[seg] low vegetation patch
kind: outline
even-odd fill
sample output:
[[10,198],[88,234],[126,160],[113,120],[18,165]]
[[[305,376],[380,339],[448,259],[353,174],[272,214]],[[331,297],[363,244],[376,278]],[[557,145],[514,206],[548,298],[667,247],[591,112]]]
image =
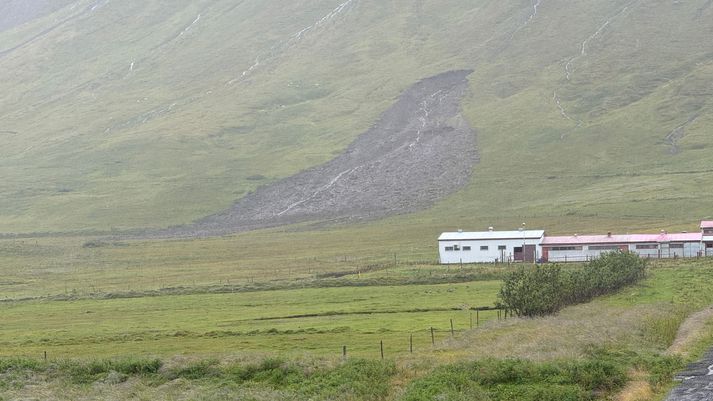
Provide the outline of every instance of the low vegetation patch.
[[529,268],[523,267],[506,275],[504,282],[499,294],[500,303],[502,307],[515,313],[519,316],[532,317],[551,315],[566,306],[591,301],[594,297],[613,293],[626,286],[632,285],[645,277],[647,264],[645,260],[632,253],[615,252],[605,254],[600,258],[587,263],[580,269],[564,270],[560,265],[546,265]]
[[64,376],[74,383],[85,384],[105,380],[111,376],[121,375],[124,376],[145,376],[157,374],[162,365],[162,361],[155,359],[126,358],[128,359],[112,360],[107,359],[86,361],[62,361],[48,366],[61,376]]
[[680,359],[650,355],[644,356],[629,352],[596,349],[589,352],[587,357],[579,360],[562,360],[546,362],[535,362],[519,359],[491,359],[443,366],[436,369],[430,374],[411,383],[400,401],[417,401],[434,400],[453,401],[468,400],[491,401],[585,401],[606,399],[624,387],[627,381],[627,371],[635,370],[648,373],[646,377],[651,386],[658,387],[667,381],[673,373],[683,365]]
[[384,400],[391,390],[391,380],[397,372],[395,364],[390,362],[355,359],[346,361],[333,367],[305,367],[296,362],[273,358],[254,363],[236,363],[222,364],[217,360],[202,360],[164,369],[162,360],[152,359],[91,360],[86,361],[68,360],[47,362],[16,358],[12,359],[0,359],[0,388],[20,388],[27,384],[30,376],[34,374],[59,383],[66,388],[86,388],[93,384],[110,386],[125,382],[131,378],[139,379],[147,388],[156,388],[171,382],[189,381],[196,386],[207,388],[259,389],[283,394],[285,400]]

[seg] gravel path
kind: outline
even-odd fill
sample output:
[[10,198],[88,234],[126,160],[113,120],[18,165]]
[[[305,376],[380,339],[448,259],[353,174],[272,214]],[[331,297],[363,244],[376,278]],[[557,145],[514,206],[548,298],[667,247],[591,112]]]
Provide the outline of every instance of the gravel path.
[[706,354],[702,360],[688,366],[687,370],[678,375],[678,379],[682,381],[681,385],[674,389],[668,396],[667,401],[709,401],[713,400],[713,349]]

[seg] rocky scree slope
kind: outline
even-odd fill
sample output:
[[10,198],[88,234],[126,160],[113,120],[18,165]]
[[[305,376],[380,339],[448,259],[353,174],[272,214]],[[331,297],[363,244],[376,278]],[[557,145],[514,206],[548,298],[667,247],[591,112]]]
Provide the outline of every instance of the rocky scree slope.
[[473,71],[451,71],[422,80],[406,90],[369,130],[358,137],[341,155],[326,163],[262,188],[238,201],[230,209],[203,219],[192,225],[161,231],[160,235],[212,235],[312,220],[341,219],[368,219],[423,209],[463,187],[469,180],[473,166],[478,161],[475,132],[461,115],[460,103],[468,90],[467,76]]

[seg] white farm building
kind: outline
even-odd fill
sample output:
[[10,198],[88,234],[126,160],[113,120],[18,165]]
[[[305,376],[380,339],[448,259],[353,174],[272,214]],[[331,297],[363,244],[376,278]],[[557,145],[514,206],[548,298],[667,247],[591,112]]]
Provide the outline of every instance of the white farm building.
[[701,252],[701,233],[675,233],[671,234],[663,232],[659,234],[605,235],[598,235],[550,237],[546,237],[541,245],[542,260],[550,262],[586,261],[597,258],[603,253],[617,251],[638,253],[641,257],[659,259],[697,257],[703,256]]
[[706,256],[713,256],[713,221],[702,221],[700,227],[702,231],[702,247],[704,251]]
[[543,230],[496,231],[492,230],[482,232],[445,232],[439,238],[440,264],[481,263],[506,262],[520,261],[533,262],[538,258],[540,244],[546,234]]
[[517,262],[575,262],[588,261],[600,257],[603,253],[616,251],[636,253],[645,258],[665,259],[670,258],[713,257],[713,221],[701,221],[700,232],[688,233],[670,233],[662,231],[658,234],[620,234],[556,236],[546,236],[543,230],[496,231],[492,230],[481,232],[444,232],[438,239],[440,260],[441,264]]

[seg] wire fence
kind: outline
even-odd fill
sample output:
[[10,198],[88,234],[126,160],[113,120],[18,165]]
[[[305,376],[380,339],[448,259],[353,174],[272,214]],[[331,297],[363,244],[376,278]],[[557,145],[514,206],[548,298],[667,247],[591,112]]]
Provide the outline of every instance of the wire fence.
[[[464,333],[478,328],[486,320],[496,319],[499,321],[504,321],[513,316],[511,311],[496,307],[475,307],[467,309],[471,311],[466,328],[463,328],[462,320],[460,327],[457,327],[457,323],[454,319],[450,318],[446,329],[431,326],[425,329],[416,330],[405,334],[403,341],[399,345],[399,349],[407,349],[410,354],[419,351],[418,345],[428,344],[428,349],[434,349],[437,345],[437,343],[446,339],[455,338],[457,334]],[[380,339],[378,343],[374,342],[374,355],[378,355],[382,360],[389,356],[384,347],[389,346],[388,340]],[[349,356],[350,348],[347,344],[341,347],[341,356],[346,359]],[[490,313],[494,314],[487,319],[484,313]]]

